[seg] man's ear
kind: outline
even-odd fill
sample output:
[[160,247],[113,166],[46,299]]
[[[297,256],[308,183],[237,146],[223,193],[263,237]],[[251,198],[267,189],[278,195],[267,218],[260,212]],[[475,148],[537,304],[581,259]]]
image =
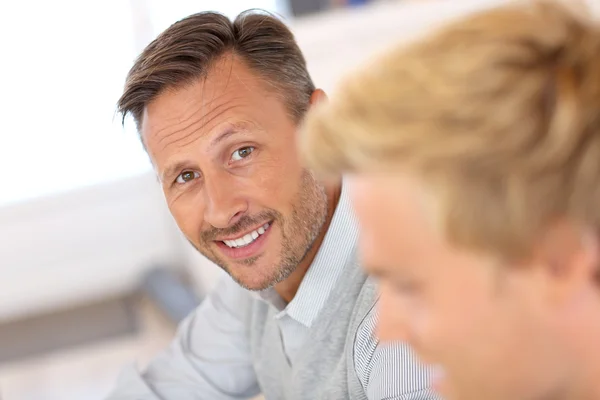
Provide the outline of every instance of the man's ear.
[[594,285],[599,265],[600,258],[598,242],[598,236],[589,230],[582,229],[574,224],[566,222],[556,224],[546,231],[536,247],[536,257],[539,261],[540,267],[544,269],[544,274],[552,288],[552,297],[558,302],[566,300],[587,286]]
[[317,89],[312,92],[309,102],[311,108],[316,105],[321,103],[322,102],[326,102],[328,99],[327,94],[321,89]]

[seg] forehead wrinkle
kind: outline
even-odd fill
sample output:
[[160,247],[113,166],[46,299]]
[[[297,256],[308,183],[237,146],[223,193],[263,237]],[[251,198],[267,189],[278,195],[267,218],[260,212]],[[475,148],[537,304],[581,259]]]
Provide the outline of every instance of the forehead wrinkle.
[[[197,107],[190,113],[188,117],[185,118],[178,121],[177,124],[180,124],[187,121],[191,119],[201,110],[204,105],[203,103],[199,103]],[[170,125],[167,124],[165,127],[158,129],[155,133],[154,131],[154,136],[158,135],[164,131],[169,129]],[[178,116],[175,116],[171,118],[167,118],[167,122],[174,120],[178,120]],[[165,138],[161,138],[158,143],[160,144],[163,139]],[[189,127],[189,125],[183,128],[184,129],[185,129]],[[173,133],[180,131],[178,130]],[[172,135],[170,134],[165,137]]]
[[[229,124],[232,129],[234,134],[246,134],[251,131],[247,128],[251,125],[251,126],[256,127],[256,124],[251,123],[247,123],[242,120],[241,120],[237,122],[233,122],[229,123]],[[195,138],[178,146],[182,148],[192,143],[197,140],[199,138]],[[214,147],[214,143],[210,143],[212,144],[208,146],[210,148]]]
[[[193,120],[195,121],[188,125],[174,131],[159,139],[157,144],[159,144],[167,138],[176,133],[180,131],[188,128],[199,121],[195,119]],[[176,123],[177,125],[186,122],[195,117],[195,114],[200,111],[203,106],[199,104],[198,108],[193,111],[189,116],[184,119],[180,120]],[[156,136],[160,135],[164,131],[169,129],[172,125],[168,125],[156,131],[154,134]],[[178,120],[177,116],[170,119],[173,120]]]
[[[180,138],[176,138],[170,141],[168,141],[162,146],[162,150],[166,149],[166,148],[175,143],[183,141],[196,133],[204,128],[208,124],[216,118],[226,112],[239,106],[235,104],[230,104],[224,103],[211,112],[212,113],[218,109],[227,106],[214,115],[208,120],[205,119],[206,116],[195,120],[195,121],[183,128],[177,130],[161,139],[158,144],[159,145],[167,139],[175,134],[191,127],[197,124],[201,124],[198,128],[194,129],[189,133]],[[188,143],[192,143],[202,137],[204,135],[200,135],[192,140]]]
[[[231,123],[231,127],[235,130],[235,133],[243,132],[247,132],[247,129],[243,128],[241,128],[241,124],[233,123]],[[193,139],[179,145],[180,148],[182,148],[191,144],[195,142],[199,138],[193,138]],[[213,147],[212,143],[209,147]]]
[[[200,119],[194,118],[203,108],[219,99],[227,94],[228,82],[226,83],[224,88],[217,94],[215,90],[211,99],[205,102],[205,93],[207,76],[203,78],[204,83],[201,88],[201,96],[200,94],[201,101],[197,103],[199,105],[194,109],[193,109],[189,116],[177,122],[178,125],[186,122],[192,119],[195,119],[191,123],[159,139],[158,143],[159,145],[167,138],[183,130],[187,129],[200,122],[209,115],[225,105],[227,103],[224,103],[216,107],[206,115],[201,117]],[[154,135],[158,135],[170,127],[166,126],[156,131]],[[197,129],[202,129],[205,124],[211,121],[208,121],[202,125]],[[235,97],[231,100],[236,100],[240,97]],[[176,117],[172,118],[176,120]]]
[[[244,81],[233,67],[233,63],[229,67],[227,73],[227,78],[224,85],[221,90],[212,90],[213,94],[209,100],[205,94],[206,88],[206,82],[210,76],[203,77],[204,83],[201,88],[201,100],[193,112],[186,118],[179,122],[179,124],[192,120],[192,122],[181,128],[160,138],[157,144],[164,143],[162,151],[174,143],[183,141],[187,139],[198,131],[203,129],[221,115],[233,108],[244,104],[230,104],[244,98],[243,96],[237,95],[217,106],[204,115],[199,118],[194,118],[203,108],[215,102],[220,98],[232,93],[238,94],[238,91],[231,87],[233,82],[237,81],[243,87],[242,91],[247,91],[252,94],[251,87]],[[180,138],[169,141],[169,138],[182,131],[194,127],[199,124],[199,126],[191,132]],[[198,137],[183,143],[180,147],[186,146],[200,138]],[[170,128],[167,126],[155,132],[155,136]]]
[[[202,125],[197,129],[201,129],[206,124],[202,124],[202,120],[207,116],[202,116],[198,119],[197,114],[207,105],[202,102],[190,115],[190,116],[178,122],[178,124],[181,124],[191,120],[193,121],[187,125],[180,128],[166,135],[158,140],[157,144],[159,145],[165,140],[177,133],[192,127],[196,124],[200,123]],[[155,136],[166,130],[169,129],[169,125],[155,132]],[[226,103],[223,103],[210,112],[213,112],[226,105]]]

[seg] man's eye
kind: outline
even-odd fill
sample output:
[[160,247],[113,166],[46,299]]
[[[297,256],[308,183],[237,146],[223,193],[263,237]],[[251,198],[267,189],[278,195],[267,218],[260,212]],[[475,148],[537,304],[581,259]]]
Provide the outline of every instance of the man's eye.
[[176,182],[180,184],[183,184],[191,181],[200,177],[198,172],[188,171],[182,173],[176,178]]
[[254,147],[248,146],[249,147],[244,147],[237,150],[232,153],[231,158],[234,161],[238,161],[249,156],[254,150]]

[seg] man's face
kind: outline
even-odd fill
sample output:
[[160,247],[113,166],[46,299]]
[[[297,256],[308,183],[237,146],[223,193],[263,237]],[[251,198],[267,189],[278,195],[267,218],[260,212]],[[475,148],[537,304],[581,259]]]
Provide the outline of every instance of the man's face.
[[282,99],[265,89],[266,83],[234,57],[226,57],[214,66],[206,78],[176,90],[167,90],[148,105],[142,121],[142,136],[162,184],[169,208],[182,232],[201,253],[224,269],[241,285],[252,290],[261,290],[280,282],[290,275],[307,253],[323,227],[327,213],[327,197],[323,188],[299,162],[295,143],[296,125],[288,113]]
[[368,269],[380,277],[381,291],[379,334],[382,340],[404,340],[410,343],[425,362],[436,366],[439,374],[433,386],[447,398],[464,400],[479,399],[493,400],[518,399],[558,399],[572,363],[559,335],[559,320],[547,305],[548,296],[543,295],[545,284],[539,270],[533,267],[500,265],[490,257],[457,249],[447,242],[437,224],[433,199],[427,196],[423,186],[403,175],[355,176],[349,180],[350,193],[361,224],[360,252]]

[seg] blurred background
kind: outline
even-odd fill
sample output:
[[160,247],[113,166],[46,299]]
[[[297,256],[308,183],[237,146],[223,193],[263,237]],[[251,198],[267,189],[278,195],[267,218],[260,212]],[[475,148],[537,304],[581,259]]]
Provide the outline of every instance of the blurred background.
[[330,91],[341,75],[393,43],[409,38],[447,19],[501,0],[371,1],[347,0],[113,0],[91,1],[63,0],[3,0],[0,4],[0,276],[0,398],[23,400],[100,400],[109,391],[121,367],[133,361],[141,365],[169,342],[178,321],[200,303],[221,272],[199,255],[182,239],[165,206],[162,194],[131,122],[122,127],[114,109],[128,70],[137,54],[159,33],[180,18],[204,10],[218,10],[232,18],[247,8],[260,8],[277,13],[292,27],[307,59],[315,84]]

